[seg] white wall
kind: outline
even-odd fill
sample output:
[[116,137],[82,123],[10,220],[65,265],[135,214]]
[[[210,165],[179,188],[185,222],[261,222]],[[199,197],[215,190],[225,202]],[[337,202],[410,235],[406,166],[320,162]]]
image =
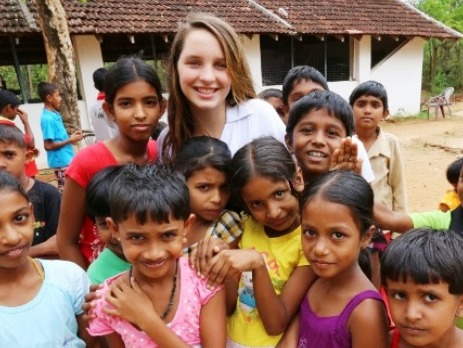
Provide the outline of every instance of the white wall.
[[254,83],[254,87],[256,90],[258,92],[262,90],[262,77],[260,45],[260,35],[253,35],[251,39],[245,35],[241,35],[242,42],[244,46],[246,57],[250,66],[252,76]]

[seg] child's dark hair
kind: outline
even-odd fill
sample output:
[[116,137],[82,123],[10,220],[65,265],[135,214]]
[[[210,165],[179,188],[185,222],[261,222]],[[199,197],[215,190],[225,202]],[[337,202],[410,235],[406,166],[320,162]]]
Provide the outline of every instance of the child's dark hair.
[[112,65],[108,70],[106,74],[104,83],[105,97],[105,101],[110,104],[113,104],[117,91],[122,87],[130,83],[141,80],[145,81],[155,89],[160,102],[163,98],[162,93],[161,83],[157,74],[154,69],[143,60],[138,58],[131,57],[129,58],[121,58]]
[[[316,197],[320,197],[330,202],[340,204],[349,208],[352,214],[354,220],[359,228],[361,236],[365,235],[373,224],[373,217],[374,195],[372,188],[362,176],[349,171],[329,171],[317,177],[306,187],[301,196],[301,212],[308,203]],[[360,267],[366,276],[371,280],[372,270],[371,266],[370,253],[367,249],[362,249],[358,258],[358,262]]]
[[86,211],[88,216],[94,220],[97,217],[107,217],[110,215],[109,194],[112,183],[120,173],[123,167],[122,165],[117,165],[113,166],[110,166],[103,169],[93,176],[86,189]]
[[288,150],[281,142],[270,136],[256,138],[253,141],[239,149],[234,156],[231,163],[231,167],[233,171],[230,182],[236,199],[242,203],[241,196],[241,192],[244,186],[256,175],[266,177],[274,181],[288,181],[292,190],[294,195],[299,195],[293,187],[293,182],[297,174],[297,168],[296,164]]
[[335,117],[340,120],[343,124],[347,134],[347,136],[352,136],[354,129],[354,121],[352,109],[348,103],[342,97],[335,93],[330,91],[315,91],[303,97],[295,103],[290,113],[286,129],[286,134],[291,137],[294,130],[300,119],[312,111],[323,109],[326,109],[330,115]]
[[13,144],[14,144],[23,149],[26,149],[26,144],[25,140],[24,135],[19,128],[14,125],[2,124],[0,124],[0,142],[4,143]]
[[11,175],[5,172],[1,171],[0,172],[0,191],[15,192],[19,193],[22,196],[29,202],[30,201],[25,191],[16,178],[15,178]]
[[256,97],[264,100],[268,100],[270,98],[279,98],[283,100],[283,95],[281,90],[275,88],[271,88],[261,91]]
[[115,223],[119,223],[128,219],[129,215],[134,214],[136,220],[139,224],[143,224],[150,220],[160,223],[166,223],[172,220],[187,220],[190,213],[188,188],[184,177],[165,164],[158,163],[141,167],[135,164],[130,164],[124,167],[114,181],[111,187],[109,196],[110,214]]
[[315,178],[304,190],[301,197],[301,209],[304,209],[305,206],[316,197],[320,197],[330,202],[344,205],[350,209],[353,217],[357,224],[362,236],[366,233],[373,224],[373,212],[374,196],[372,188],[363,177],[350,171],[329,171]]
[[349,102],[352,107],[357,99],[363,96],[372,96],[380,99],[383,105],[383,110],[388,110],[388,97],[387,92],[385,88],[381,83],[374,81],[367,81],[358,85],[352,92],[349,98]]
[[2,89],[0,89],[0,111],[5,107],[9,105],[13,107],[17,107],[20,105],[20,101],[16,95],[12,92],[8,90]]
[[456,232],[441,230],[440,231],[429,228],[417,228],[403,234],[391,242],[391,243],[386,249],[381,260],[381,277],[383,285],[387,288],[387,281],[411,281],[417,284],[426,284],[444,282],[449,284],[449,293],[456,295],[463,295],[463,239],[461,235]]
[[232,156],[227,144],[220,140],[209,136],[197,136],[189,139],[184,143],[176,157],[176,170],[183,174],[186,180],[196,171],[210,167],[226,174],[226,178],[230,177],[230,167]]
[[456,186],[458,183],[460,175],[463,165],[463,157],[456,160],[449,165],[446,172],[446,176],[449,183]]
[[104,91],[104,85],[105,77],[107,73],[107,69],[102,67],[103,68],[99,68],[94,71],[92,76],[93,78],[95,88],[99,91],[102,92]]
[[163,129],[167,127],[167,123],[163,121],[159,121],[155,127],[154,128],[151,134],[151,137],[153,140],[157,140],[161,133]]
[[43,102],[45,102],[47,97],[48,96],[54,93],[59,89],[58,85],[53,83],[45,82],[40,82],[38,85],[38,94],[40,98]]
[[310,66],[305,65],[301,66],[297,66],[291,69],[287,74],[283,82],[282,87],[282,95],[284,104],[288,106],[288,100],[289,96],[295,85],[304,80],[309,80],[315,83],[320,85],[323,89],[328,91],[329,89],[326,78],[316,69]]

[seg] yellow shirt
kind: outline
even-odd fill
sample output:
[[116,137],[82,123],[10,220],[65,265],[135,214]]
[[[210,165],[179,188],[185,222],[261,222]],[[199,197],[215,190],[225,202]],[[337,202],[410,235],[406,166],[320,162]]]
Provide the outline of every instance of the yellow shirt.
[[[259,224],[253,219],[250,216],[244,223],[242,238],[239,245],[240,249],[248,249],[252,248],[258,250],[264,257],[269,275],[275,290],[276,294],[280,294],[289,277],[294,269],[299,266],[307,266],[308,262],[303,254],[301,242],[301,228],[299,227],[287,234],[279,237],[270,238],[265,234],[263,226]],[[228,318],[228,334],[231,340],[239,344],[249,347],[270,347],[275,346],[279,341],[282,335],[272,336],[268,335],[265,330],[257,309],[253,292],[252,276],[252,272],[244,272],[241,277],[238,293],[239,295],[235,312]]]
[[456,208],[460,205],[460,201],[457,192],[456,193],[454,189],[448,190],[439,202],[439,204],[444,204],[448,206],[450,211],[455,209]]

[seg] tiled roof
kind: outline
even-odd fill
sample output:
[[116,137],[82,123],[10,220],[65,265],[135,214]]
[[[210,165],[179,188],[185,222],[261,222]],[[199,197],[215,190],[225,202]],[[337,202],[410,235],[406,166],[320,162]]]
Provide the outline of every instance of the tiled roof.
[[[398,0],[319,0],[315,1],[303,0],[182,0],[88,0],[84,3],[80,0],[63,0],[71,33],[77,34],[96,33],[104,34],[115,33],[173,33],[178,29],[178,24],[184,20],[190,12],[204,11],[214,13],[231,23],[239,33],[319,34],[342,35],[350,34],[397,35],[448,38],[460,38],[461,34],[424,15],[413,8]],[[0,33],[25,33],[38,31],[35,24],[36,13],[32,0],[0,0]]]

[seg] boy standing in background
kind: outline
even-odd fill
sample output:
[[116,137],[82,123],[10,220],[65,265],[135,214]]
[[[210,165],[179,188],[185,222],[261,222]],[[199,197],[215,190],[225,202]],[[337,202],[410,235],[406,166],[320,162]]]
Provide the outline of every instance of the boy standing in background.
[[40,82],[38,88],[38,92],[39,96],[44,103],[44,108],[41,117],[41,126],[44,142],[44,147],[47,152],[47,158],[49,167],[53,169],[58,183],[58,188],[61,193],[64,187],[65,170],[70,163],[74,156],[74,150],[72,145],[80,141],[83,137],[81,131],[76,131],[70,137],[64,126],[61,114],[58,112],[62,99],[57,85],[52,83],[44,82]]
[[28,162],[25,163],[25,172],[28,177],[34,178],[38,173],[38,169],[34,157],[39,152],[35,147],[35,142],[32,130],[29,122],[28,115],[26,112],[19,108],[20,102],[16,95],[10,91],[4,89],[0,89],[0,121],[6,121],[2,123],[15,125],[14,120],[18,115],[24,127],[24,136],[27,148],[33,155]]

